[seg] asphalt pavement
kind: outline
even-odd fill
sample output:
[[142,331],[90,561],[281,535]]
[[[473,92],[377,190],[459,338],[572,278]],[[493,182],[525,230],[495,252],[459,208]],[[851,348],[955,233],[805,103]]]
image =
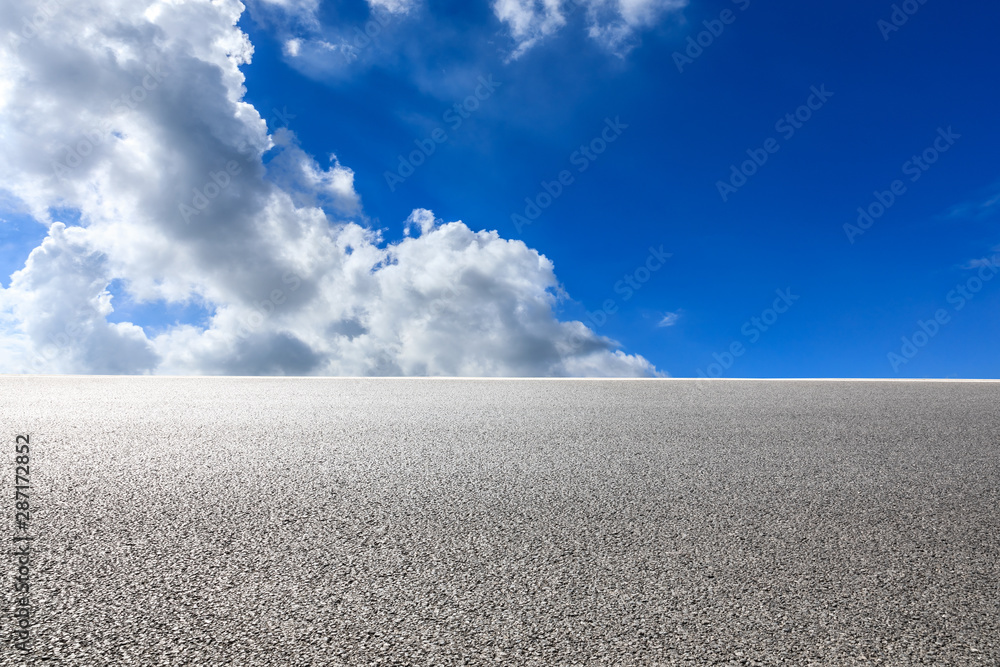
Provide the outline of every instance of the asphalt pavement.
[[[20,533],[14,522],[15,435],[30,435],[30,520],[21,535],[31,535],[29,651],[13,647],[18,594],[5,582],[0,665],[999,665],[1000,655],[1000,383],[760,381],[677,381],[17,377],[0,376],[5,543]],[[4,582],[18,578],[16,556],[4,556]]]

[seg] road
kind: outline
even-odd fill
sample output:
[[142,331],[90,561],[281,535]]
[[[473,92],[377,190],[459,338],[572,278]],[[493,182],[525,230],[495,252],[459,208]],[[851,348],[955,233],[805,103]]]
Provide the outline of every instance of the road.
[[[1000,383],[761,381],[678,381],[0,377],[7,535],[13,534],[14,438],[31,435],[31,645],[27,654],[12,648],[9,613],[3,618],[3,664],[56,665],[997,665],[1000,659]],[[2,596],[9,611],[17,602],[8,583]],[[5,582],[15,575],[13,559],[4,557]]]

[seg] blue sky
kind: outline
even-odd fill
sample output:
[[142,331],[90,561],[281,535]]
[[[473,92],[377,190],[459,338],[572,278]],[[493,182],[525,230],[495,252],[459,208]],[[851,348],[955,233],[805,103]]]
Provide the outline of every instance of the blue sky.
[[[419,2],[405,12],[380,13],[361,0],[317,5],[250,4],[237,23],[253,45],[252,63],[244,65],[246,96],[273,135],[285,126],[303,151],[327,169],[330,155],[350,169],[363,207],[351,218],[363,227],[382,230],[384,244],[406,240],[403,223],[415,208],[430,209],[436,218],[520,240],[550,260],[566,297],[554,305],[558,321],[579,320],[669,375],[741,377],[1000,377],[1000,279],[976,282],[1000,269],[1000,131],[995,123],[1000,62],[995,36],[1000,8],[990,4],[909,3],[910,16],[889,2],[785,3],[692,1],[682,8],[668,6],[615,43],[588,35],[595,19],[567,1],[563,25],[526,46],[490,2]],[[177,323],[203,326],[216,310],[204,294],[177,303],[130,294],[127,280],[108,284],[115,310],[108,322],[133,322],[151,335]],[[9,205],[0,246],[4,285],[46,235],[46,228]],[[878,199],[889,202],[894,181],[898,193],[867,229],[844,230]],[[370,43],[354,40],[355,31],[378,22],[378,33]],[[526,225],[526,198],[549,204]],[[410,175],[398,165],[416,151],[424,161]],[[338,39],[358,48],[352,55],[330,48]],[[743,164],[749,177],[730,179]]]

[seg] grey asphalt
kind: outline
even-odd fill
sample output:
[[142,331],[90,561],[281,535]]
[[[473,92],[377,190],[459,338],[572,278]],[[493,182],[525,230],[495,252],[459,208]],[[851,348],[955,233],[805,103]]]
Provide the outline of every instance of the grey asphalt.
[[[15,434],[31,434],[35,551],[32,573],[32,665],[948,665],[1000,665],[1000,383],[95,378],[0,376],[6,517],[14,515],[10,490]],[[22,664],[9,640],[10,618],[3,618],[3,664]],[[13,588],[5,582],[2,599],[10,609]],[[4,558],[4,581],[9,583],[13,565]]]

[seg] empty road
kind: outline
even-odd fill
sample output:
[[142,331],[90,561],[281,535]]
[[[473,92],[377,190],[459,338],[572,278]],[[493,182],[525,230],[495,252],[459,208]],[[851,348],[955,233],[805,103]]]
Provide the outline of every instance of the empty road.
[[[678,381],[1,377],[0,416],[4,444],[5,543],[14,535],[14,436],[30,435],[30,651],[15,649],[11,633],[18,595],[4,583],[3,665],[997,665],[1000,660],[1000,383],[759,381]],[[13,556],[4,556],[5,583],[19,573]]]

